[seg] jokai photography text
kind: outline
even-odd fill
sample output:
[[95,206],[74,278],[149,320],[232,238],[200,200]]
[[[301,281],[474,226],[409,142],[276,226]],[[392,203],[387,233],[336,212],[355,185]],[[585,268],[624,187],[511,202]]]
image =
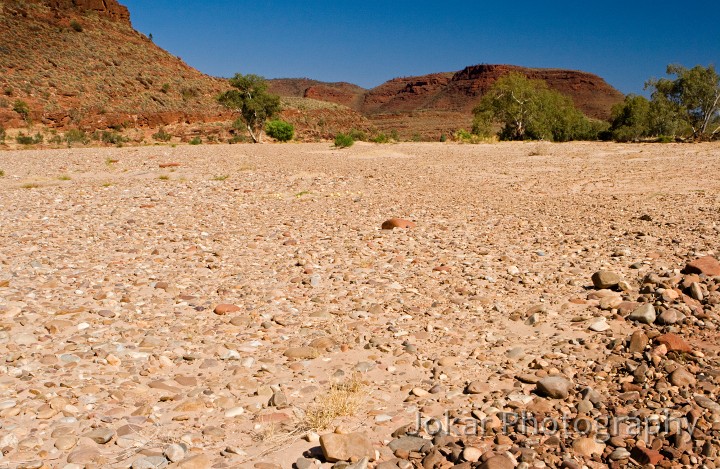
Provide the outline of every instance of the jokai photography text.
[[502,412],[483,418],[472,416],[456,417],[452,411],[446,410],[441,416],[431,416],[418,412],[413,422],[407,431],[408,434],[433,436],[446,435],[461,437],[480,437],[498,434],[519,434],[529,437],[545,438],[555,436],[563,438],[593,437],[598,443],[604,443],[614,436],[630,436],[649,444],[658,435],[675,433],[682,430],[692,434],[697,422],[690,421],[686,416],[678,414],[667,409],[662,409],[646,416],[614,415],[582,416],[564,414],[559,416],[540,416],[527,411],[509,412]]

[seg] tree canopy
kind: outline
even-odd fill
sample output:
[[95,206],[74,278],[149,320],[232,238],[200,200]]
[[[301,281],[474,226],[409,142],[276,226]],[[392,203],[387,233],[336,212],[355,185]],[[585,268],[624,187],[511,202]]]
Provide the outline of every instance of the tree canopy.
[[649,80],[646,84],[646,88],[653,88],[652,101],[658,103],[656,111],[663,110],[668,117],[674,115],[690,127],[693,139],[705,139],[712,138],[720,132],[720,77],[712,64],[707,67],[699,65],[689,69],[679,65],[668,65],[666,73],[670,75],[675,75],[675,79],[665,78]]
[[549,89],[543,80],[530,80],[522,74],[513,72],[498,79],[484,96],[479,104],[474,110],[475,119],[472,131],[478,135],[489,136],[492,132],[493,125],[499,124],[501,129],[497,136],[504,140],[518,140],[533,139],[557,141],[564,141],[582,139],[595,139],[599,130],[599,124],[591,122],[579,111],[574,106],[570,98],[556,91]]
[[239,114],[254,143],[261,142],[262,134],[266,121],[277,115],[281,108],[279,96],[267,92],[267,83],[263,77],[252,74],[245,75],[237,74],[228,81],[234,89],[222,93],[218,98],[219,103],[229,109]]

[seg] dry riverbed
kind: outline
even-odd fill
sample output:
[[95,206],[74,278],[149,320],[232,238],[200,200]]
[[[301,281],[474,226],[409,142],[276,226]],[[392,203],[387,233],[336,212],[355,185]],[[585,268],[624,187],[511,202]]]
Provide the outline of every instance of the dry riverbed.
[[[328,144],[234,145],[82,149],[0,152],[0,362],[0,468],[160,468],[454,467],[633,467],[633,463],[672,467],[717,467],[720,442],[719,278],[712,260],[720,255],[720,144],[654,145],[512,143],[472,145],[431,143],[359,144],[339,151]],[[573,427],[552,435],[517,420],[522,412],[566,422]],[[650,427],[602,429],[598,422],[626,415]],[[414,222],[415,227],[381,230],[382,223],[393,216]],[[436,417],[444,432],[438,434],[427,420]]]

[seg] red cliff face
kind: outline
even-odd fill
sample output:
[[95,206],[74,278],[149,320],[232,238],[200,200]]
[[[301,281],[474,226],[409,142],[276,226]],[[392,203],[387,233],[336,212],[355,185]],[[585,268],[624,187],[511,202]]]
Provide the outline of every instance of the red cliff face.
[[366,94],[361,111],[366,113],[391,112],[405,112],[422,110],[464,112],[471,112],[482,97],[499,78],[511,72],[521,73],[531,79],[537,79],[545,81],[549,87],[570,97],[578,108],[590,117],[601,118],[608,118],[613,104],[622,101],[623,95],[605,82],[602,78],[586,72],[554,69],[534,69],[508,65],[478,65],[468,67],[453,74],[435,74],[418,77],[395,79],[371,90]]
[[[576,107],[591,117],[605,119],[609,117],[612,106],[624,98],[623,94],[612,87],[597,75],[579,71],[555,69],[536,69],[507,65],[487,65],[483,64],[468,67],[454,74],[446,93],[455,104],[454,109],[459,110],[472,109],[479,99],[492,85],[499,78],[511,72],[521,73],[530,79],[544,80],[549,88],[571,97]],[[466,99],[452,99],[458,97],[465,97]],[[472,106],[468,106],[468,101],[472,101]]]
[[91,11],[103,16],[106,16],[118,21],[125,23],[130,24],[130,17],[128,9],[124,6],[119,4],[117,0],[30,0],[36,3],[41,3],[47,5],[52,9],[61,11],[68,10],[75,10],[79,12]]

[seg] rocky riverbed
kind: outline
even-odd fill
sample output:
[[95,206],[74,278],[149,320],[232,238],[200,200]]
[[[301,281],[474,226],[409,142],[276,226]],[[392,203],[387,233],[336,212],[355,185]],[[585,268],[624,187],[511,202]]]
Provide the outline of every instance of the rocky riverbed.
[[385,145],[359,143],[342,151],[325,144],[233,145],[0,152],[0,402],[0,468],[369,468],[718,467],[720,443],[720,366],[718,332],[720,321],[720,145],[519,144],[472,145],[409,143]]

